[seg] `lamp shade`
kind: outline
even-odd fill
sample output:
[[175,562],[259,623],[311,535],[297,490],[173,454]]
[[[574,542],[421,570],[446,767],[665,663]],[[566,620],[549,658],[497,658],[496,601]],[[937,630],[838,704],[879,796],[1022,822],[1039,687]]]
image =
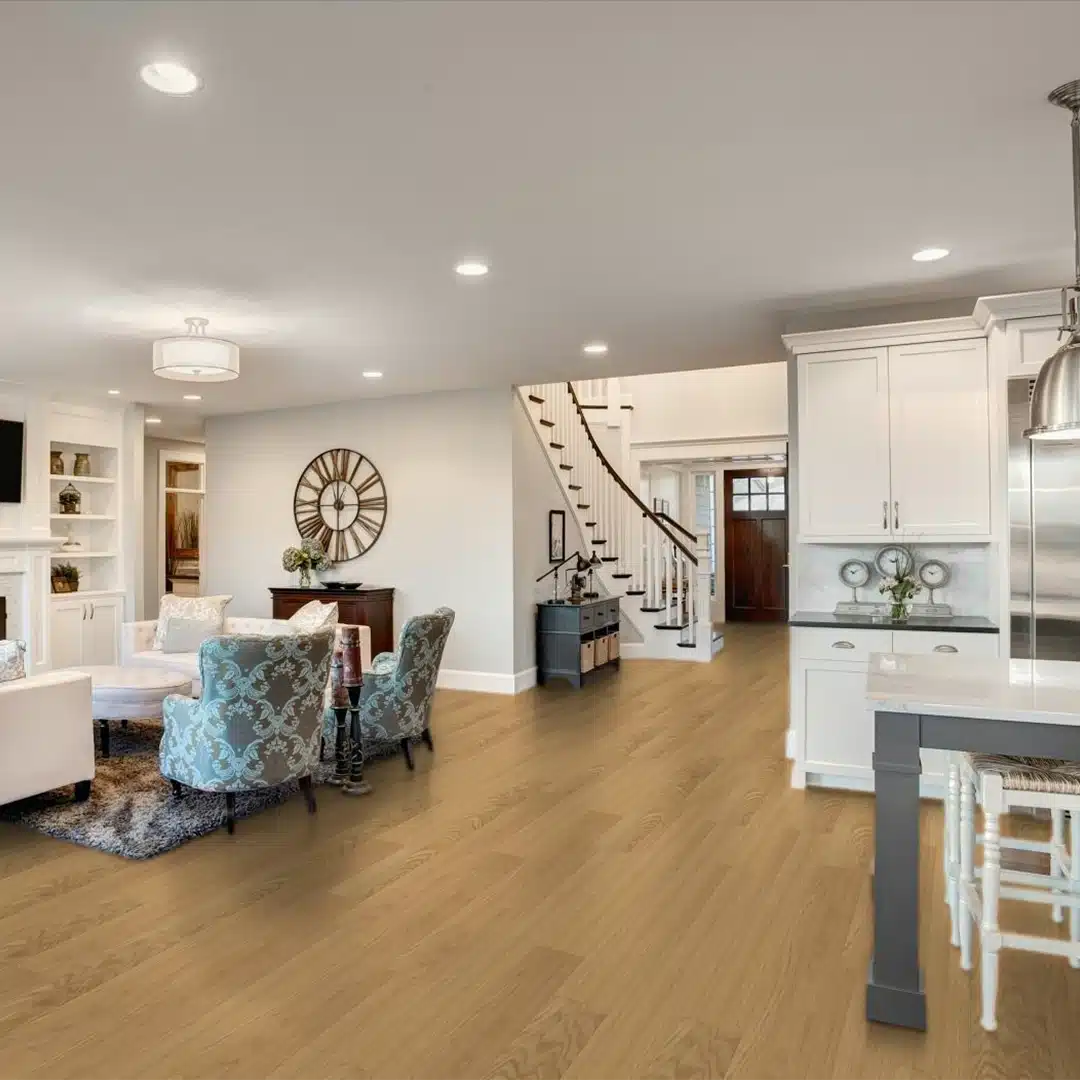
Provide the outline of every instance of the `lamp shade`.
[[165,378],[183,381],[212,382],[233,380],[239,376],[239,347],[231,341],[208,336],[205,332],[207,320],[200,318],[188,318],[189,334],[165,338],[155,341],[153,347],[153,370],[155,375]]
[[1030,427],[1023,432],[1026,437],[1039,440],[1080,441],[1080,333],[1072,332],[1065,344],[1044,363],[1037,377],[1030,404]]

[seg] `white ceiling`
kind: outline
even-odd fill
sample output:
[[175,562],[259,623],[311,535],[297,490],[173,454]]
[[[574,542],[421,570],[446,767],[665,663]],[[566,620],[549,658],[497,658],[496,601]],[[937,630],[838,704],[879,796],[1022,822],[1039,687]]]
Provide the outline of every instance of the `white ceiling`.
[[[97,396],[110,386],[160,409],[174,432],[180,417],[392,393],[777,360],[780,326],[817,309],[932,301],[1057,284],[1072,272],[1068,115],[1044,102],[1051,87],[1080,75],[1080,4],[1023,2],[893,3],[318,3],[34,3],[0,4],[0,313],[5,321],[0,376]],[[149,342],[181,327],[185,315],[201,315],[243,347],[239,381],[203,388],[199,406],[180,404],[186,385],[153,378]],[[188,62],[206,86],[192,98],[169,98],[145,88],[136,75],[143,62],[168,56]],[[489,278],[464,282],[451,269],[465,255],[488,257]],[[947,261],[917,265],[910,253],[933,243],[953,249]],[[581,358],[580,344],[595,337],[611,342],[607,358]],[[359,377],[365,367],[387,373],[378,385]]]

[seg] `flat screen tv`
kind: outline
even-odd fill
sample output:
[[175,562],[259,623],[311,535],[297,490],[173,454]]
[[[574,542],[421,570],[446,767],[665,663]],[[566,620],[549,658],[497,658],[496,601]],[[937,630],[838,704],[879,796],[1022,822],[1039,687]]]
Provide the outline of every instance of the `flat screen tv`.
[[24,424],[18,421],[0,420],[0,503],[21,503],[22,497],[23,458],[24,440]]

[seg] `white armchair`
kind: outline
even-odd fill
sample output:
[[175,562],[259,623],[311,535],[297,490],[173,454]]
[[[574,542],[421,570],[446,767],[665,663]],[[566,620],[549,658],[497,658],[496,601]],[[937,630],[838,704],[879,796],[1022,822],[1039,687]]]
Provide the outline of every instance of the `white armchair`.
[[90,676],[77,671],[57,671],[0,683],[0,805],[71,784],[76,784],[76,799],[88,799],[95,768]]

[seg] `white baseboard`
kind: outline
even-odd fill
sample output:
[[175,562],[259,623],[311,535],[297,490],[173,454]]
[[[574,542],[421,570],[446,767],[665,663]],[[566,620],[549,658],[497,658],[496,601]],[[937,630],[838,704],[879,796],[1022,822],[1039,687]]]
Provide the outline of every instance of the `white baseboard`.
[[506,674],[441,668],[437,680],[437,688],[444,689],[468,691],[511,695],[522,692],[536,685],[536,668],[532,667],[513,674]]
[[785,755],[788,760],[794,760],[795,757],[796,733],[794,729],[788,728],[786,732],[785,743]]
[[638,642],[627,642],[623,639],[619,644],[620,659],[638,659],[645,658],[645,647],[644,643]]

